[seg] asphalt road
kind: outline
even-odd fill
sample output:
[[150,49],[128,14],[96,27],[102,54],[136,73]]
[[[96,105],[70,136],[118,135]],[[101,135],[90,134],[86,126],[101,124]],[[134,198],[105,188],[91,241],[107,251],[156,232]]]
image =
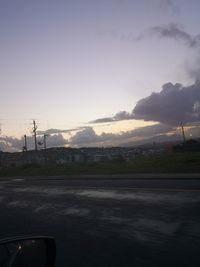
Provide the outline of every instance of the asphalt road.
[[67,179],[63,177],[15,178],[0,178],[0,238],[21,235],[26,235],[30,234],[55,236],[57,246],[57,266],[132,266],[200,266],[200,182],[199,175],[163,176],[140,176],[142,177],[118,175],[114,176],[97,176],[71,177]]

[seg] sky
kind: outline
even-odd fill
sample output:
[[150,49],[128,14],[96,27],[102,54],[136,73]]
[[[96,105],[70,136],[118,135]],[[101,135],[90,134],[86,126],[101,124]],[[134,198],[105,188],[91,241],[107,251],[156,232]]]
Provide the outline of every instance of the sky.
[[199,136],[200,104],[200,86],[199,81],[200,59],[199,55],[200,47],[200,22],[199,17],[200,1],[195,0],[52,0],[0,0],[0,82],[1,104],[0,121],[1,127],[0,150],[11,151],[19,150],[22,145],[24,133],[30,136],[30,144],[32,139],[32,120],[35,119],[38,126],[38,134],[42,135],[45,131],[50,132],[49,145],[74,146],[91,145],[116,145],[147,140],[155,135],[161,138],[180,138],[178,128],[181,124],[185,125],[188,131],[188,136]]

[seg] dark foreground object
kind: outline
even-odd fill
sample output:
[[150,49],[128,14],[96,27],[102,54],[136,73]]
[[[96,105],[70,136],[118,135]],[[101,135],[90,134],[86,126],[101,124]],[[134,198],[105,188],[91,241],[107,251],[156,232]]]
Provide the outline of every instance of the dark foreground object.
[[3,267],[36,267],[34,266],[41,267],[55,267],[56,249],[56,245],[54,239],[50,237],[38,236],[25,236],[23,237],[13,237],[8,239],[0,240],[0,266]]
[[0,238],[18,235],[50,235],[55,237],[57,245],[57,266],[139,266],[200,266],[200,260],[199,256],[200,248],[200,179],[178,181],[165,179],[165,184],[159,180],[152,179],[136,181],[107,179],[97,182],[85,179],[73,181],[47,179],[34,181],[30,180],[26,181],[19,179],[5,180],[0,183],[0,206],[1,210],[0,219]]

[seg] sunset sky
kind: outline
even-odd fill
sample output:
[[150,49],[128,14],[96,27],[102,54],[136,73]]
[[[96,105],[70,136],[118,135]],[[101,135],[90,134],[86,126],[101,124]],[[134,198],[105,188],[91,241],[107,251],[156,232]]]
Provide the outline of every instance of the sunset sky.
[[[200,85],[199,81],[200,61],[200,22],[199,18],[200,0],[57,0],[0,0],[0,81],[1,103],[0,121],[2,130],[0,142],[0,150],[17,150],[22,144],[21,136],[26,134],[31,136],[32,119],[36,120],[39,132],[48,131],[52,134],[51,144],[62,145],[104,145],[119,144],[163,134],[177,134],[177,127],[182,123],[192,128],[192,132],[187,135],[199,135],[200,107]],[[167,103],[166,111],[162,107]],[[158,93],[152,96],[152,92]]]

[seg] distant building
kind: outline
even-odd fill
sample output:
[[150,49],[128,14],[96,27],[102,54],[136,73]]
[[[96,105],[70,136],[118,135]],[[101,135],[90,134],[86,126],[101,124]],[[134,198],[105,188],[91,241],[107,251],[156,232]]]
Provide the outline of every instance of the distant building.
[[32,150],[33,151],[15,152],[17,153],[0,152],[0,167],[13,167],[34,164],[56,164],[60,165],[65,164],[79,163],[94,162],[111,161],[113,160],[132,161],[139,157],[144,156],[149,156],[163,152],[163,149],[159,148],[151,147],[146,148],[138,147],[137,148],[131,147],[105,147],[77,148],[54,147],[54,148],[43,149],[38,151]]

